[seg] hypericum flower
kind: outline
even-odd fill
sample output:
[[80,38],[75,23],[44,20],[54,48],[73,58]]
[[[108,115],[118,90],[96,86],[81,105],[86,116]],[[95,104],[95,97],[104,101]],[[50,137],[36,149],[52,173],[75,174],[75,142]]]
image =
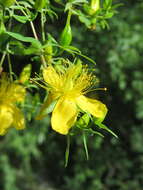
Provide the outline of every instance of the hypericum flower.
[[45,109],[55,100],[57,100],[57,102],[52,113],[51,122],[52,128],[57,132],[64,135],[68,134],[69,130],[74,124],[77,119],[77,116],[80,110],[82,110],[91,114],[95,117],[98,118],[104,118],[107,112],[107,109],[105,105],[99,101],[98,100],[89,98],[84,95],[91,90],[88,89],[93,85],[92,82],[94,78],[90,73],[89,75],[87,68],[83,68],[79,65],[69,64],[69,65],[65,70],[60,72],[55,69],[52,65],[49,66],[43,70],[43,75],[45,87],[49,92],[48,98],[46,100],[41,109],[40,113],[37,118],[38,119],[42,119],[45,115]]
[[24,100],[26,91],[25,92],[25,88],[20,85],[10,81],[9,79],[4,73],[0,79],[0,135],[4,135],[7,131],[9,128],[14,127],[18,130],[23,129],[25,128],[25,124],[24,117],[21,111],[16,105],[15,103],[21,102]]

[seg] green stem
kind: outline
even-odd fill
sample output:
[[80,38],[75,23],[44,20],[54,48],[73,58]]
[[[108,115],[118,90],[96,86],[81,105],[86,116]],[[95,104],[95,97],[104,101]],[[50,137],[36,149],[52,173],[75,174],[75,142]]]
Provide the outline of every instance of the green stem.
[[[31,29],[32,27],[33,34],[36,40],[38,40],[38,38],[34,25],[32,21],[30,21]],[[40,55],[41,59],[42,62],[44,67],[47,67],[46,61],[44,56],[42,55]]]
[[45,41],[45,36],[44,23],[44,16],[43,11],[42,9],[41,16],[41,25],[42,35],[42,39],[44,43]]
[[83,134],[83,141],[86,155],[87,160],[89,160],[89,155],[87,145],[86,136],[84,131]]
[[38,38],[34,25],[32,21],[30,21],[31,28],[34,36],[37,41],[38,39]]
[[6,56],[6,52],[4,52],[1,58],[0,63],[0,69],[2,67],[4,60]]
[[70,135],[67,135],[67,145],[65,155],[65,167],[67,167],[69,158],[69,154],[70,146]]
[[72,13],[69,9],[67,20],[66,23],[66,25],[70,25],[70,22]]
[[[30,23],[31,28],[34,36],[36,40],[39,40],[34,26],[33,22],[29,20],[29,18],[26,12],[22,10],[24,9],[21,8],[20,9],[25,16],[26,16]],[[45,59],[43,55],[40,55],[42,63],[44,67],[48,67],[47,66]],[[19,4],[16,0],[16,3],[19,7]]]
[[12,72],[12,66],[10,56],[8,52],[7,54],[8,62],[10,75],[10,80],[13,81]]
[[[1,58],[0,65],[0,69],[2,67],[4,60],[6,56],[8,47],[9,46],[7,43],[6,48],[6,50],[3,54]],[[8,30],[10,30],[12,22],[12,18],[10,14],[10,18],[8,26]],[[4,8],[1,13],[2,15],[0,15],[1,16],[2,16],[1,19],[3,19],[5,15]],[[2,20],[1,20],[2,22],[4,21]],[[12,13],[13,15],[13,10]]]

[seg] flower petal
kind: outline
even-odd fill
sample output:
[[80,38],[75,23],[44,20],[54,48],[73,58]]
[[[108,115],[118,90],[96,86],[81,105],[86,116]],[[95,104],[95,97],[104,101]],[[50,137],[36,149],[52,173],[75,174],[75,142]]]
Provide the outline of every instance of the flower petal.
[[107,112],[107,108],[106,105],[99,101],[95,99],[88,98],[82,95],[80,96],[76,99],[77,106],[78,105],[83,111],[87,111],[88,112],[97,118],[104,118]]
[[12,124],[13,120],[13,112],[11,108],[6,105],[1,105],[0,108],[0,135],[5,135],[6,131],[7,133],[8,128],[10,128]]
[[25,127],[25,121],[24,116],[20,109],[15,106],[13,106],[13,112],[14,110],[13,117],[13,126],[18,130],[24,129]]
[[68,134],[69,129],[70,129],[76,120],[77,116],[77,108],[75,102],[72,101],[67,99],[60,98],[54,109],[54,112],[53,110],[51,121],[53,130],[54,130],[59,133],[64,135]]
[[58,74],[54,68],[55,67],[49,66],[48,67],[43,69],[43,77],[46,83],[54,89],[60,88],[58,87],[61,86],[62,86],[63,82],[62,75]]

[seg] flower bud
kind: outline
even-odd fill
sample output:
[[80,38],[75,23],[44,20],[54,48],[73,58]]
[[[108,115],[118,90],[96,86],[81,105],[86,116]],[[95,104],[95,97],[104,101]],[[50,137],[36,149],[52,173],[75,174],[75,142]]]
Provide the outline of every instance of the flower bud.
[[92,0],[91,3],[91,10],[93,14],[99,10],[100,6],[100,0]]
[[47,64],[51,64],[52,62],[52,58],[53,48],[51,44],[49,42],[44,49],[44,56],[47,63]]
[[31,64],[29,64],[25,66],[20,75],[19,80],[20,83],[25,84],[28,82],[31,74],[31,70],[32,70]]
[[100,8],[100,0],[91,0],[91,1],[90,5],[85,4],[84,6],[84,10],[90,15],[94,15]]
[[69,46],[72,40],[72,32],[70,24],[71,14],[70,12],[69,12],[66,24],[62,32],[60,39],[60,45],[63,46]]

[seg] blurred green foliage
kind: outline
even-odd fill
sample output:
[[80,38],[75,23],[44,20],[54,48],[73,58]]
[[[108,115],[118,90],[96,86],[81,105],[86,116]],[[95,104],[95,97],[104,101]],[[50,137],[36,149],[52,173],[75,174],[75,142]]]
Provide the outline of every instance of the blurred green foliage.
[[36,97],[27,97],[28,101],[33,101],[33,107],[29,108],[23,108],[27,114],[28,119],[27,130],[20,132],[12,130],[4,137],[0,137],[0,150],[1,154],[0,159],[0,190],[52,190],[55,188],[59,190],[110,190],[141,190],[143,186],[143,131],[143,59],[142,55],[143,49],[143,32],[142,21],[143,3],[139,1],[134,2],[130,1],[124,2],[124,6],[119,9],[119,14],[113,17],[110,21],[110,29],[102,31],[97,27],[96,31],[92,31],[87,33],[87,29],[82,25],[75,23],[74,34],[74,43],[79,47],[84,48],[84,53],[95,59],[97,63],[96,70],[98,76],[100,76],[101,82],[100,86],[107,87],[108,91],[100,94],[103,99],[108,106],[109,111],[106,123],[120,138],[116,139],[109,134],[105,134],[105,140],[98,136],[89,136],[88,142],[89,154],[89,161],[86,161],[85,152],[84,153],[82,138],[77,136],[72,139],[70,154],[70,159],[68,167],[64,169],[64,154],[66,146],[66,140],[63,136],[57,135],[53,132],[50,133],[49,118],[45,118],[44,120],[35,122],[31,117],[30,113],[35,114],[35,99]]

